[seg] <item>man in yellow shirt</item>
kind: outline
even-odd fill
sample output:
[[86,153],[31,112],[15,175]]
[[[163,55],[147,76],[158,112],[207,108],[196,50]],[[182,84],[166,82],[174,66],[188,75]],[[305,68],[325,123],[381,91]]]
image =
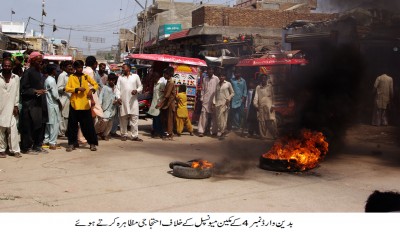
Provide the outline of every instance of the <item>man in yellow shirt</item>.
[[[90,145],[90,151],[97,151],[98,139],[95,130],[92,116],[91,111],[91,105],[89,101],[92,95],[99,87],[97,83],[94,79],[87,75],[83,73],[83,61],[77,59],[73,65],[76,71],[74,74],[70,75],[68,82],[65,88],[65,91],[71,93],[70,104],[70,108],[68,126],[68,146],[66,151],[69,152],[75,149],[76,144],[78,144],[77,138],[78,128],[78,122],[83,134],[86,139]],[[90,83],[93,87],[92,89],[88,88]]]

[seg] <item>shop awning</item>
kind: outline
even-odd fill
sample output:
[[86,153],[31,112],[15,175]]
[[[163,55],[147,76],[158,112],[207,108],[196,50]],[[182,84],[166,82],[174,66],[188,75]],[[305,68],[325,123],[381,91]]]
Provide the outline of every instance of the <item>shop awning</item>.
[[146,60],[159,61],[171,63],[176,63],[192,65],[199,66],[207,66],[206,62],[203,60],[196,58],[192,58],[186,57],[176,56],[165,54],[132,54],[128,55],[128,58],[135,59]]
[[307,64],[307,61],[304,59],[298,59],[292,58],[294,59],[282,58],[255,58],[251,59],[244,59],[240,61],[239,62],[236,66],[261,66],[280,65],[290,65],[303,64]]
[[25,50],[2,50],[3,52],[7,52],[12,54],[17,53],[24,53],[27,51]]
[[47,54],[43,56],[43,59],[58,61],[63,61],[67,60],[72,61],[72,59],[73,61],[72,56],[64,55],[49,55]]
[[190,29],[186,29],[188,30],[183,30],[179,32],[174,33],[169,36],[168,40],[172,40],[184,38],[188,36],[189,34]]

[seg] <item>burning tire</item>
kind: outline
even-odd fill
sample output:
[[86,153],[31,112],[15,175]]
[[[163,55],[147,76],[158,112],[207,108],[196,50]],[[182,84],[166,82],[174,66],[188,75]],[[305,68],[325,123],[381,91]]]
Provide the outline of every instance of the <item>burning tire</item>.
[[260,168],[273,171],[281,171],[292,172],[305,171],[319,166],[319,162],[323,160],[328,151],[328,144],[325,137],[322,132],[317,132],[306,129],[303,129],[298,133],[285,136],[275,141],[275,142],[271,149],[260,157]]
[[173,169],[174,169],[175,166],[190,167],[191,167],[191,163],[187,162],[173,161],[175,162],[171,162],[169,165],[170,168]]
[[212,176],[212,168],[208,168],[202,169],[187,167],[178,166],[174,166],[173,171],[173,175],[177,177],[191,179],[201,179],[208,178]]
[[[191,160],[193,161],[185,162],[178,162],[180,161],[171,162],[169,165],[170,168],[173,169],[172,174],[177,177],[189,179],[203,179],[208,178],[212,176],[213,170],[212,164],[206,161],[200,160]],[[203,166],[205,165],[212,165],[210,166]]]
[[282,172],[296,172],[301,171],[301,169],[295,168],[296,162],[296,160],[289,160],[270,159],[262,156],[260,157],[259,166],[262,170],[263,169],[271,171]]

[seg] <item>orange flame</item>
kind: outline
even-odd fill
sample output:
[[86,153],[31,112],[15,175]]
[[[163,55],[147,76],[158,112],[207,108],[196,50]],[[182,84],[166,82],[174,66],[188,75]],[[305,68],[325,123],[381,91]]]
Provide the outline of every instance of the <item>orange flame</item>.
[[206,160],[195,160],[197,161],[193,161],[191,165],[192,168],[201,168],[199,169],[212,168],[214,166],[213,163],[210,162]]
[[298,138],[288,137],[281,138],[276,141],[271,149],[265,154],[263,154],[263,158],[272,159],[286,160],[290,163],[290,161],[295,161],[295,167],[288,167],[288,169],[297,168],[303,171],[307,169],[311,169],[316,167],[319,162],[323,160],[328,151],[328,144],[324,135],[320,132],[313,132],[307,129],[302,129]]

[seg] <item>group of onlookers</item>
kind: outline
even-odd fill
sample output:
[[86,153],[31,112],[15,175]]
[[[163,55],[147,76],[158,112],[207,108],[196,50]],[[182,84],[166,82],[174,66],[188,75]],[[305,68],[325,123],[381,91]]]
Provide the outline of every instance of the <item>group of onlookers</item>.
[[198,131],[200,138],[207,134],[215,135],[222,138],[231,130],[235,130],[247,128],[249,135],[258,135],[264,138],[276,138],[278,132],[275,117],[275,111],[273,105],[273,95],[274,97],[272,82],[269,76],[264,74],[259,76],[259,85],[256,86],[254,78],[247,82],[242,76],[241,69],[235,69],[233,76],[228,82],[227,74],[219,72],[219,78],[215,73],[215,68],[209,66],[201,77],[201,95],[200,93],[201,108],[198,126]]
[[46,146],[53,150],[59,148],[57,142],[58,136],[68,136],[68,145],[65,151],[71,151],[79,147],[79,143],[89,143],[91,151],[97,151],[98,138],[108,140],[110,134],[117,132],[118,123],[121,130],[122,141],[128,138],[128,122],[133,141],[142,141],[138,136],[138,111],[137,94],[141,92],[142,86],[138,76],[130,72],[130,65],[123,65],[123,71],[120,77],[112,73],[108,75],[105,71],[105,64],[101,63],[97,71],[98,64],[96,58],[92,56],[86,58],[85,63],[81,60],[61,62],[60,66],[53,64],[44,64],[42,54],[38,52],[32,52],[29,56],[29,67],[23,67],[23,55],[22,60],[6,53],[3,56],[2,65],[0,73],[0,96],[2,100],[0,104],[0,158],[6,157],[6,150],[16,157],[21,157],[21,153],[28,154],[47,153]]
[[[173,79],[174,67],[164,68],[162,75],[151,70],[148,75],[152,83],[143,85],[140,76],[132,73],[130,64],[124,64],[120,75],[105,72],[105,63],[98,64],[96,58],[92,56],[87,57],[85,61],[63,61],[59,66],[55,64],[44,64],[42,53],[32,52],[29,56],[29,67],[23,67],[24,59],[4,57],[0,77],[0,96],[3,100],[0,105],[0,156],[5,157],[6,148],[18,158],[22,153],[29,154],[47,153],[46,146],[50,149],[56,149],[60,147],[57,143],[58,136],[68,136],[68,144],[66,151],[70,152],[84,143],[88,143],[91,151],[96,151],[99,139],[107,140],[115,134],[119,126],[121,140],[143,141],[139,136],[138,124],[139,120],[139,106],[138,95],[152,87],[153,99],[148,113],[153,119],[152,137],[158,136],[166,140],[173,140],[174,134],[180,137],[185,127],[191,136],[194,132],[187,106],[186,85],[176,85]],[[256,133],[263,137],[267,137],[267,131],[275,138],[277,131],[272,104],[273,90],[270,79],[265,74],[260,77],[261,82],[256,88],[253,82],[249,82],[250,89],[238,69],[229,81],[225,73],[215,75],[215,67],[208,67],[206,72],[202,73],[199,79],[201,87],[200,96],[197,100],[201,106],[199,110],[198,133],[200,137],[208,134],[223,138],[228,130],[248,127],[249,133]]]

